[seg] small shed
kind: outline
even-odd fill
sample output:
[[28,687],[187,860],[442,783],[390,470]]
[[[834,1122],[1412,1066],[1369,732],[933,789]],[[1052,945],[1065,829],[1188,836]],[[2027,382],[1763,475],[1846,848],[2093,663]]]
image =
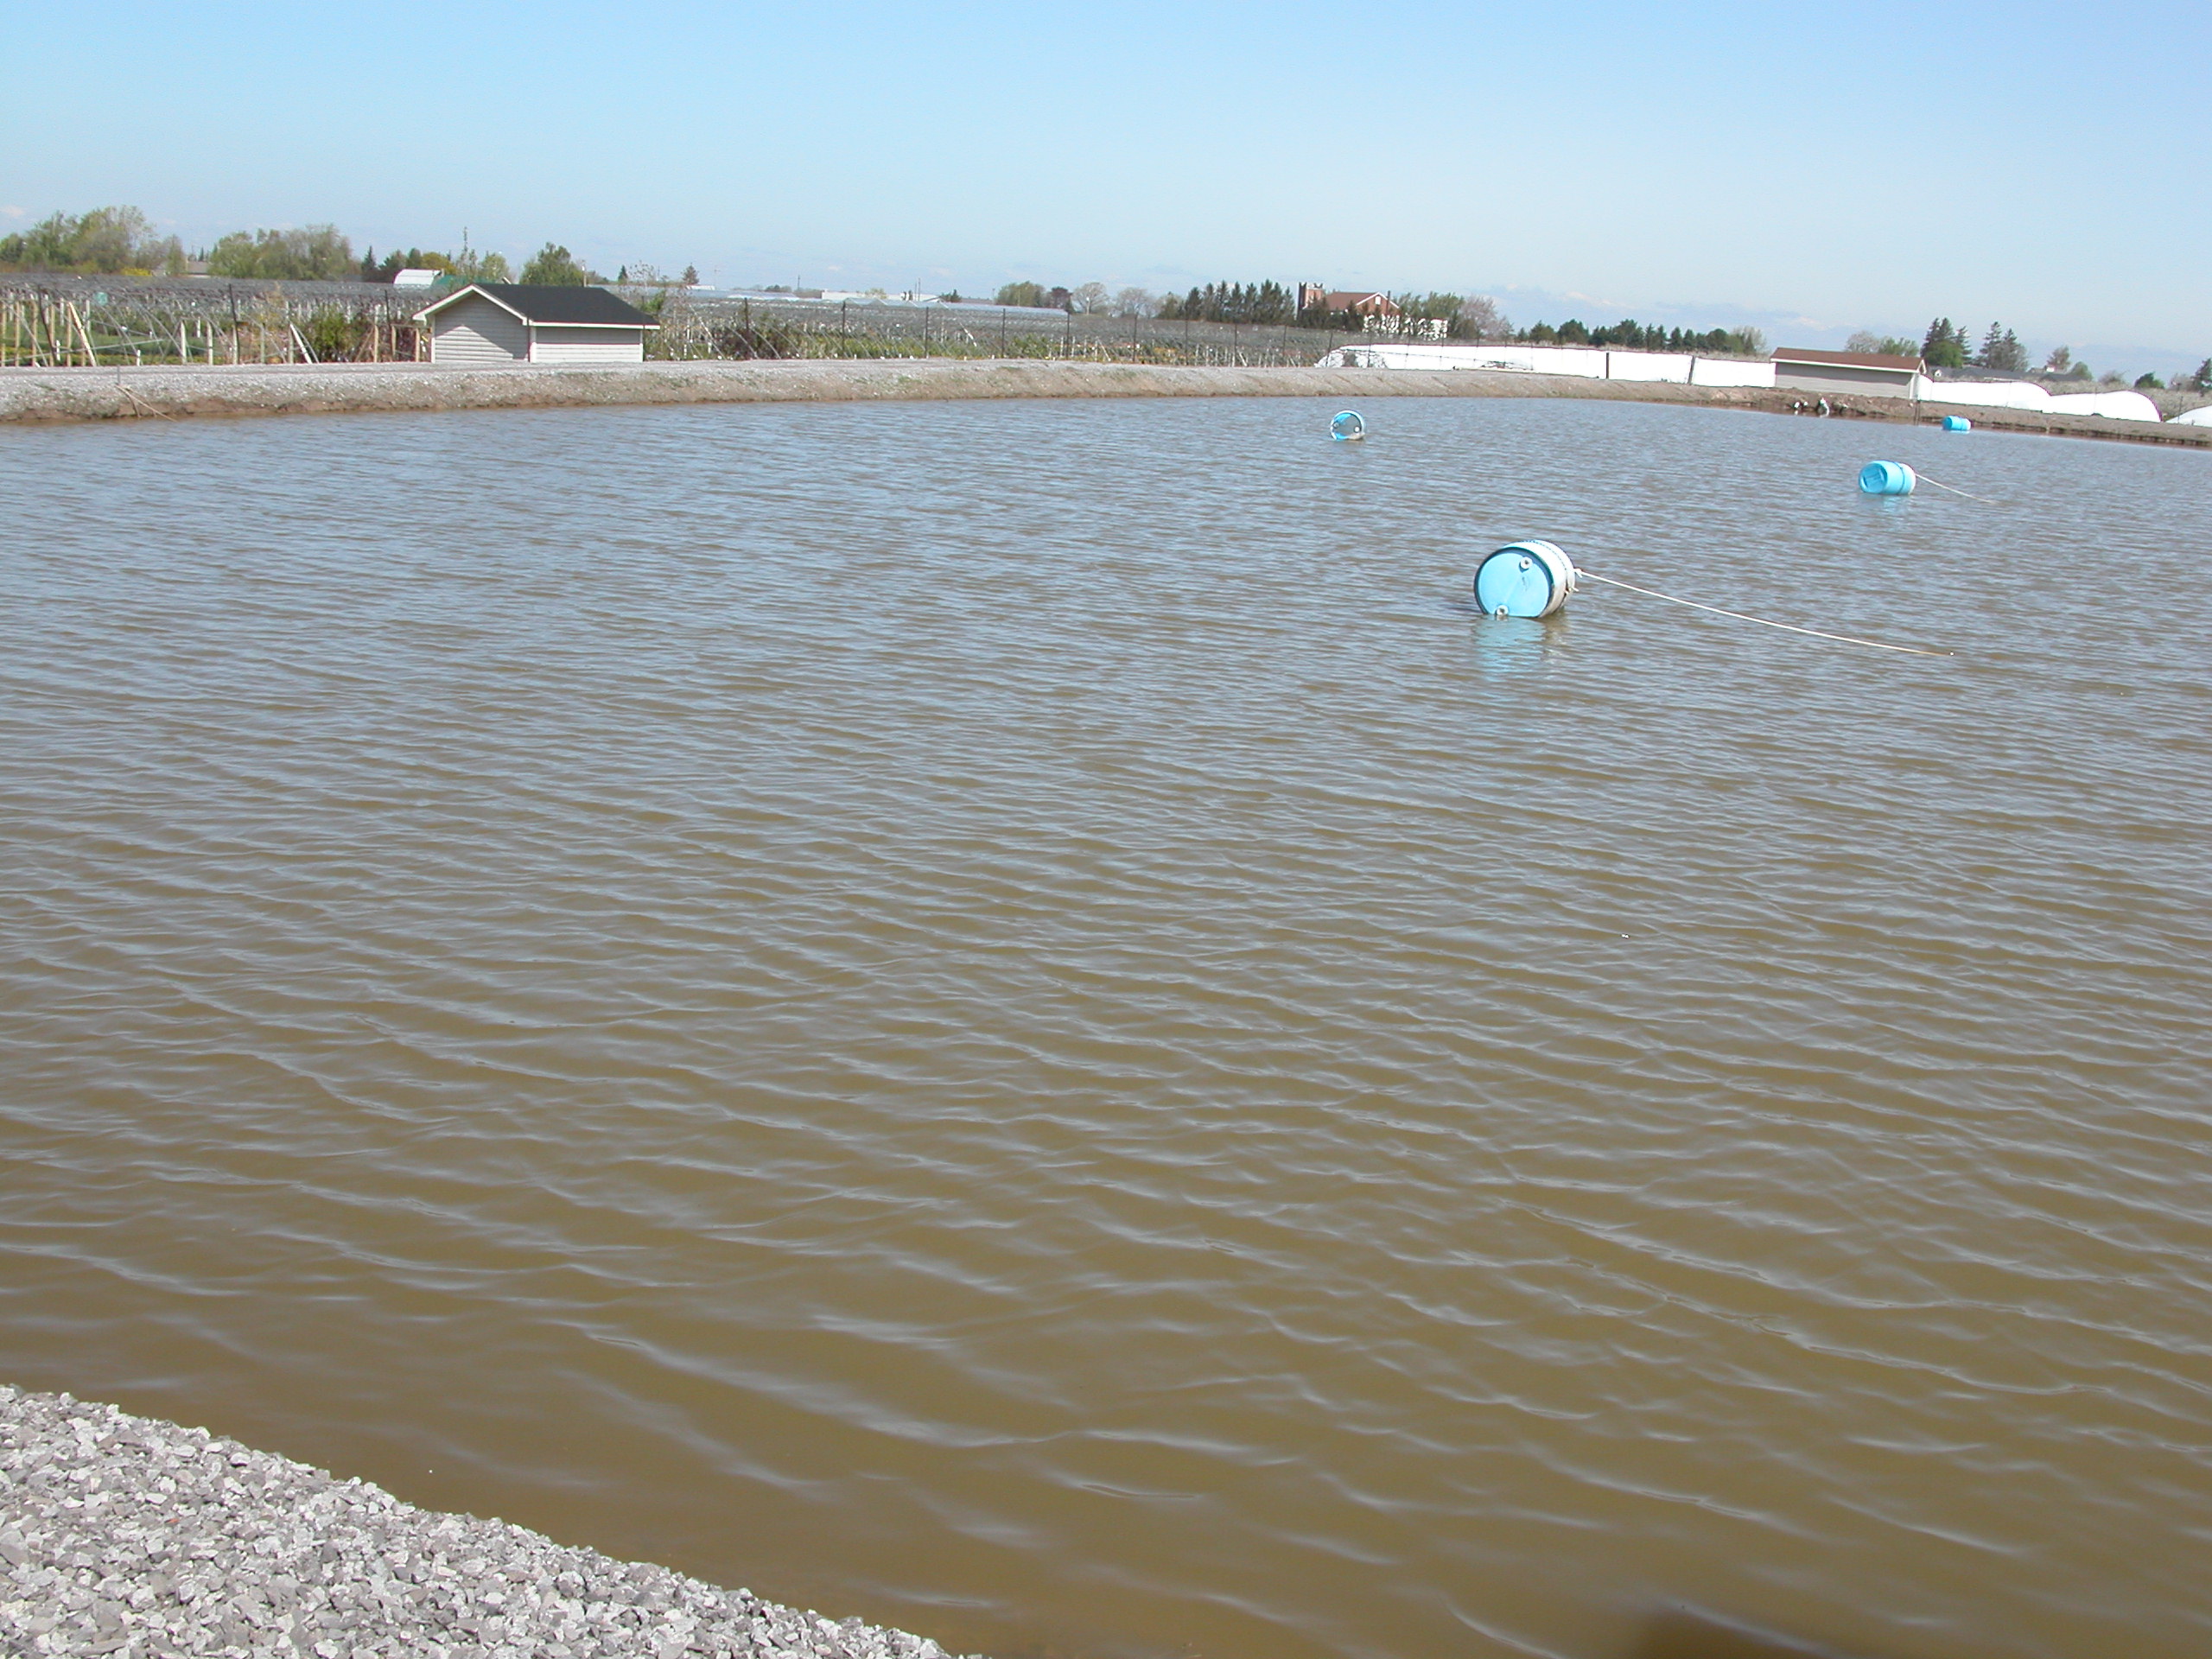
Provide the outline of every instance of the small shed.
[[1852,393],[1912,399],[1916,396],[1916,378],[1923,372],[1922,359],[1896,355],[1777,347],[1771,353],[1776,387],[1828,394]]
[[642,362],[645,331],[658,327],[645,314],[607,289],[595,287],[476,283],[426,307],[414,320],[430,327],[430,361],[440,365],[505,365],[517,363],[594,365]]

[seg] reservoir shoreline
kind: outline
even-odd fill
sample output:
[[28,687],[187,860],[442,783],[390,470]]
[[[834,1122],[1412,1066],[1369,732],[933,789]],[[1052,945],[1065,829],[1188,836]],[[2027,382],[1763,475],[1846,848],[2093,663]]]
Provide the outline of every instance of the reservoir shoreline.
[[423,1510],[359,1478],[347,1479],[198,1429],[127,1414],[116,1407],[0,1385],[0,1629],[24,1643],[24,1653],[214,1654],[289,1644],[302,1656],[539,1652],[659,1659],[707,1654],[730,1659],[948,1659],[937,1642],[852,1619],[839,1622],[709,1585],[662,1567],[622,1561],[499,1520]]
[[[1821,399],[1789,389],[1707,387],[1506,372],[1143,365],[1032,359],[877,359],[661,362],[601,367],[542,365],[464,369],[413,364],[0,369],[0,425],[271,415],[737,403],[1298,397],[1351,400],[1406,397],[1600,399],[1794,414],[1816,414]],[[1961,411],[1991,429],[2212,449],[2212,428],[1947,404],[1932,410],[1903,400],[1849,396],[1825,400],[1832,416],[1925,425]]]

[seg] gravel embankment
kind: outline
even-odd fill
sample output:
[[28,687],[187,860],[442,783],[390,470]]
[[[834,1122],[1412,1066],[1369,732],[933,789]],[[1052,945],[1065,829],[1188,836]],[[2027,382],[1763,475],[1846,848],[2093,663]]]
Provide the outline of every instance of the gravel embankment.
[[594,1655],[676,1659],[690,1655],[763,1659],[945,1659],[934,1641],[850,1620],[841,1624],[708,1585],[660,1567],[626,1563],[501,1522],[421,1510],[359,1479],[346,1479],[194,1429],[130,1415],[115,1408],[0,1386],[0,1655],[54,1656],[279,1655],[303,1659],[589,1659]]
[[[1800,391],[1600,380],[1508,372],[1419,372],[1356,369],[1152,366],[1033,359],[826,359],[791,361],[666,362],[601,367],[448,368],[411,364],[0,370],[0,424],[308,413],[768,402],[1228,397],[1572,398],[1649,402],[1808,414],[1816,400]],[[1929,423],[1948,412],[1967,412],[1982,427],[2212,448],[2212,429],[1993,410],[1930,408],[1883,398],[1841,397],[1828,400],[1835,416]]]

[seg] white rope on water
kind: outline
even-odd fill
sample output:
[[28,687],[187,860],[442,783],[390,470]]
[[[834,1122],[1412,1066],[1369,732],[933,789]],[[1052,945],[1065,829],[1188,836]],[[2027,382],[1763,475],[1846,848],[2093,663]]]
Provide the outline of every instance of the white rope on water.
[[1708,613],[1816,638],[1886,651],[1930,657],[1949,657],[1951,652],[1906,646],[1821,631],[1769,620],[1694,601],[1602,575],[1578,568],[1579,577]]
[[1915,475],[1919,482],[1929,484],[1966,499],[1986,505],[2000,505],[1993,499],[1974,495],[1935,480],[1924,474],[1916,472]]

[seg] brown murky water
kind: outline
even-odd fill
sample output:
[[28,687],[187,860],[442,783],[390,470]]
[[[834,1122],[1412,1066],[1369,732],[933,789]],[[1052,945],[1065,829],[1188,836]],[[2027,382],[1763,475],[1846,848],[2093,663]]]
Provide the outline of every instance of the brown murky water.
[[[747,408],[412,416],[0,432],[0,1375],[215,1427],[397,1491],[999,1655],[1395,1656],[1688,1652],[1682,1606],[1871,1656],[2184,1656],[2212,1651],[2212,471],[2197,454],[1652,408],[1420,401],[1376,405],[1370,443],[1332,446],[1313,403]],[[1594,591],[1553,624],[1484,624],[1461,601],[1479,552],[1550,533],[1595,570],[1819,626],[1958,649],[1951,659],[1883,656]],[[1856,466],[1886,453],[2003,505],[1858,496]]]

